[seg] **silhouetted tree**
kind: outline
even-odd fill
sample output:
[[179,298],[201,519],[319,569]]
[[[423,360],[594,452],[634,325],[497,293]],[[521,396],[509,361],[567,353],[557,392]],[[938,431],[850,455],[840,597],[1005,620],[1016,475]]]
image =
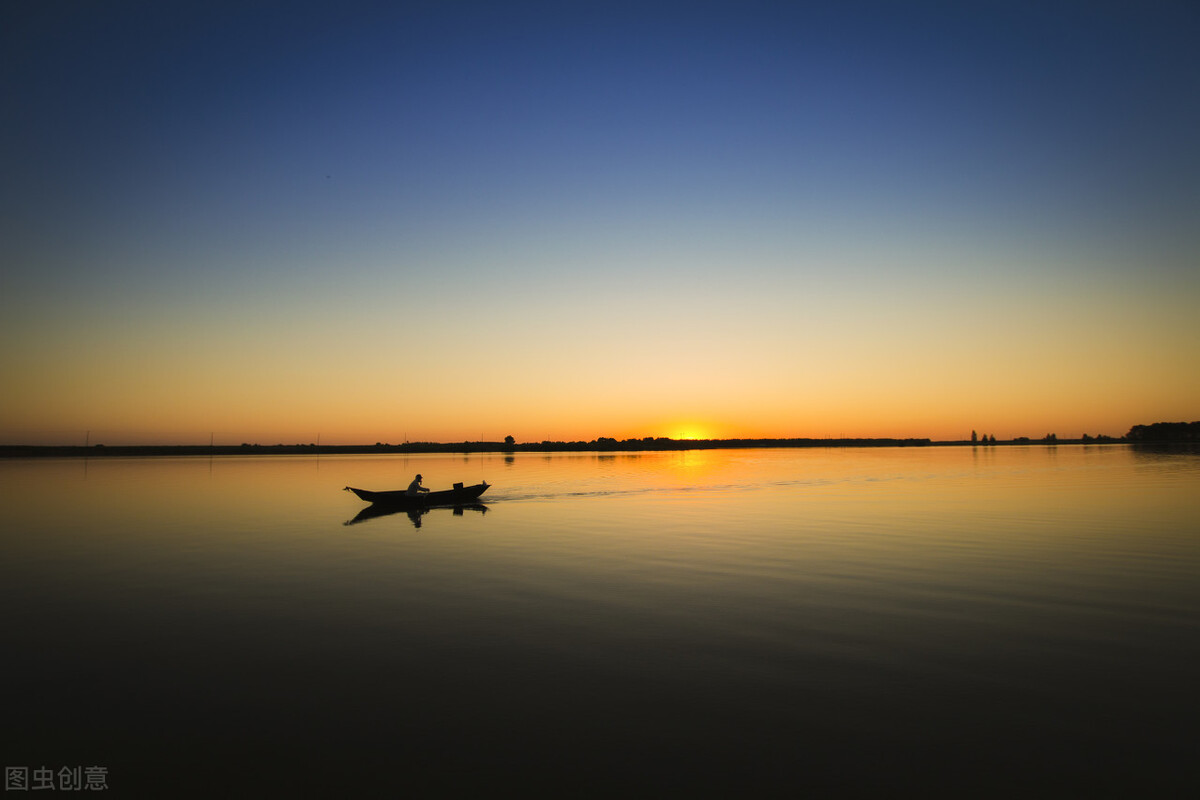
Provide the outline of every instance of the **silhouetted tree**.
[[970,439],[971,439],[972,444],[976,444],[978,440],[977,434],[975,430],[972,430]]
[[1180,422],[1173,423],[1165,422],[1154,423],[1150,425],[1134,425],[1127,434],[1128,439],[1135,442],[1194,442],[1200,440],[1200,421],[1190,422]]

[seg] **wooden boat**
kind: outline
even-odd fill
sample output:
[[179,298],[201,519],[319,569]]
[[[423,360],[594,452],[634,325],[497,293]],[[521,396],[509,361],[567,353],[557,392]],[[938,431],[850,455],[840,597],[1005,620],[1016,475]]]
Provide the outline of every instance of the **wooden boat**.
[[485,482],[468,487],[457,483],[451,490],[433,491],[410,495],[404,490],[376,492],[347,486],[344,490],[353,492],[362,500],[379,505],[397,508],[424,508],[438,506],[449,506],[470,504],[477,500],[490,485]]

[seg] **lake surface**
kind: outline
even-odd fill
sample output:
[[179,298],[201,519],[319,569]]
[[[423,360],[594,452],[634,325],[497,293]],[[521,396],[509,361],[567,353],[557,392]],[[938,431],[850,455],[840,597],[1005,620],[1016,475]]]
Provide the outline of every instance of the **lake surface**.
[[[448,795],[541,789],[569,795],[751,794],[942,792],[973,796],[1159,796],[1200,778],[1200,455],[1111,445],[699,451],[664,453],[180,458],[0,461],[4,539],[0,575],[4,637],[5,765],[105,767],[113,794],[261,796],[300,790],[307,794]],[[386,515],[351,523],[365,504],[341,488],[402,489],[418,471],[432,489],[487,480],[486,509]]]

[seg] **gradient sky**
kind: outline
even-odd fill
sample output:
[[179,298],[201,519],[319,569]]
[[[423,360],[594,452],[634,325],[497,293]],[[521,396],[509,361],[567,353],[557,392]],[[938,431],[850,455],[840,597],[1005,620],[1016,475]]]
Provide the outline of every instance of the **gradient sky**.
[[1123,434],[1132,424],[1200,418],[1200,10],[1193,3],[454,3],[69,3],[16,0],[0,8],[3,180],[0,184],[0,443],[252,442],[590,439],[599,436],[918,436]]

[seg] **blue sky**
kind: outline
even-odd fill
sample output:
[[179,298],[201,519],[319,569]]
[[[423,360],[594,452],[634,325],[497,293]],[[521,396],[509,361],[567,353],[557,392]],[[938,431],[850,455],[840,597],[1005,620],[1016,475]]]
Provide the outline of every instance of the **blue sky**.
[[[318,392],[277,434],[330,428],[329,416],[362,418],[344,437],[396,426],[446,440],[518,432],[530,439],[661,432],[685,417],[718,432],[816,436],[847,427],[864,435],[912,435],[942,419],[948,434],[975,419],[1017,436],[1051,425],[1128,425],[1195,411],[1196,386],[1165,365],[1200,355],[1190,309],[1198,295],[1200,62],[1193,53],[1200,15],[1185,3],[491,4],[117,4],[16,2],[3,10],[6,181],[0,199],[6,349],[0,364],[22,391],[8,401],[8,439],[95,428],[123,435],[183,436],[216,428],[251,437],[271,419],[289,384],[351,379],[384,363],[421,364],[421,389],[387,381],[365,387],[379,402]],[[1047,388],[1046,412],[985,382],[948,394],[945,373],[962,367],[974,358],[1023,370]],[[1055,374],[1153,351],[1169,354],[1162,367],[1139,366],[1140,389],[1120,405],[1070,418],[1070,409],[1131,392],[1126,384],[1084,373],[1063,387]],[[454,399],[472,387],[442,368],[481,344],[475,393],[497,411],[476,413]],[[897,390],[910,410],[882,416],[859,400]],[[634,384],[599,383],[587,366],[636,375]],[[814,363],[831,381],[780,380]],[[435,407],[478,416],[462,429]],[[524,417],[543,402],[578,410]],[[973,317],[980,308],[1006,309],[1006,319]],[[798,395],[823,398],[788,415]],[[107,383],[89,408],[84,387]]]

